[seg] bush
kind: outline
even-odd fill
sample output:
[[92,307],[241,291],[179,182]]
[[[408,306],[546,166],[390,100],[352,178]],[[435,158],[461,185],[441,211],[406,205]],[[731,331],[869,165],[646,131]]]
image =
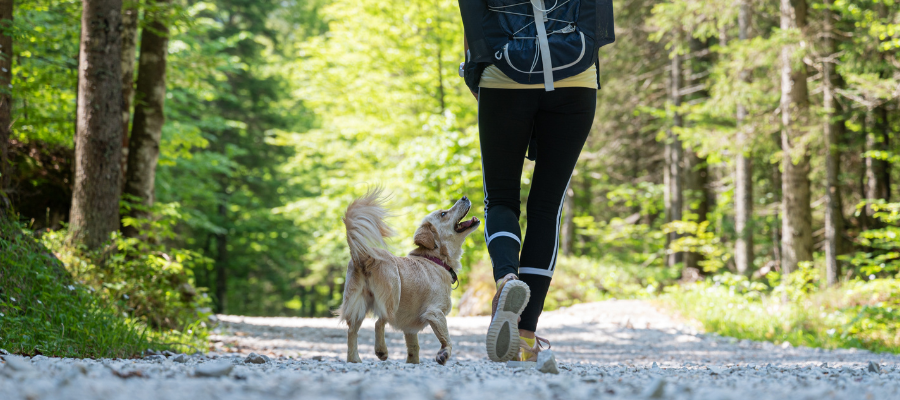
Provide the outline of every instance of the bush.
[[23,227],[0,216],[0,315],[0,347],[11,352],[29,355],[40,354],[63,357],[129,357],[141,353],[151,345],[146,336],[146,330],[94,295],[92,290],[75,282],[49,250],[33,238],[21,231]]
[[[828,348],[861,348],[879,352],[883,351],[900,352],[900,281],[894,279],[854,280],[846,283],[840,288],[816,290],[813,269],[808,265],[784,278],[784,283],[772,288],[763,283],[749,281],[745,276],[722,274],[687,286],[667,288],[666,300],[685,316],[698,320],[706,330],[737,338]],[[772,275],[771,282],[779,282],[778,275]]]
[[94,251],[68,245],[65,230],[47,232],[42,237],[42,242],[50,249],[54,251],[72,276],[81,283],[92,289],[120,312],[152,329],[147,333],[156,341],[183,351],[205,348],[207,332],[205,321],[211,313],[211,300],[203,288],[195,288],[193,273],[194,268],[206,268],[210,260],[189,250],[169,248],[164,245],[165,240],[174,237],[173,227],[181,217],[175,204],[158,204],[151,209],[154,219],[138,221],[126,218],[125,225],[141,226],[139,238],[126,238],[114,232],[109,243]]

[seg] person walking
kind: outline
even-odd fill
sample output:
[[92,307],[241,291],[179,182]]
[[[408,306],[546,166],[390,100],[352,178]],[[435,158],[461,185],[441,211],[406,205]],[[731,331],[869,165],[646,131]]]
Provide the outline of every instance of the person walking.
[[[614,41],[610,0],[559,2],[549,7],[541,1],[499,0],[459,0],[466,34],[464,43],[467,59],[460,72],[478,102],[478,122],[482,161],[485,213],[484,235],[492,264],[497,291],[492,301],[492,320],[488,330],[486,344],[489,358],[494,361],[532,362],[548,341],[536,335],[539,319],[557,262],[560,225],[564,201],[574,168],[591,129],[597,101],[598,77],[597,49]],[[534,161],[534,170],[526,207],[527,229],[524,238],[519,225],[521,180],[525,157]],[[578,52],[582,55],[573,61],[566,58]],[[582,32],[579,26],[586,26],[590,32]],[[583,57],[592,48],[593,56]],[[474,34],[476,41],[469,45]]]

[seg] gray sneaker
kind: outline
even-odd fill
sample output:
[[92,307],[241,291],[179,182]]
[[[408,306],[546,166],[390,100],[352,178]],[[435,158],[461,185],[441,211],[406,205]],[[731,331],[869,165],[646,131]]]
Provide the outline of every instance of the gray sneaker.
[[490,360],[497,362],[505,362],[517,356],[520,348],[519,342],[518,321],[530,297],[530,290],[527,284],[515,278],[515,276],[510,274],[498,282],[498,290],[492,302],[492,319],[486,336],[486,349]]

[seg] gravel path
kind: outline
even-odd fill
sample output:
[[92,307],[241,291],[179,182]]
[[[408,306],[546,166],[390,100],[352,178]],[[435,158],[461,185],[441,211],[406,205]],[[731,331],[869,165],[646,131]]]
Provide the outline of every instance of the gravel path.
[[[374,355],[374,321],[367,320],[360,334],[361,364],[345,364],[346,332],[334,319],[271,318],[220,316],[221,323],[212,339],[215,351],[206,356],[156,356],[140,360],[84,360],[37,357],[31,359],[8,356],[0,367],[0,399],[235,399],[239,398],[366,399],[594,399],[599,398],[622,399],[900,399],[900,356],[849,350],[826,351],[806,348],[794,348],[701,334],[643,301],[606,301],[545,313],[541,320],[541,335],[550,339],[562,372],[558,375],[542,374],[534,370],[510,369],[487,360],[484,351],[484,333],[489,321],[487,317],[458,317],[448,319],[454,346],[452,359],[443,368],[432,360],[440,345],[428,329],[420,334],[422,365],[406,365],[402,333],[387,332],[390,360],[381,363]],[[266,356],[253,358],[260,365],[245,361],[251,352]]]

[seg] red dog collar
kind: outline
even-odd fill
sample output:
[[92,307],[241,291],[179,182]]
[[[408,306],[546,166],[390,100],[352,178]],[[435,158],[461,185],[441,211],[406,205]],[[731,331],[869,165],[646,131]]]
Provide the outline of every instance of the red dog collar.
[[458,283],[458,279],[457,275],[453,269],[441,259],[434,257],[425,255],[419,257],[425,258],[441,266],[445,269],[451,274],[452,280],[452,284]]

